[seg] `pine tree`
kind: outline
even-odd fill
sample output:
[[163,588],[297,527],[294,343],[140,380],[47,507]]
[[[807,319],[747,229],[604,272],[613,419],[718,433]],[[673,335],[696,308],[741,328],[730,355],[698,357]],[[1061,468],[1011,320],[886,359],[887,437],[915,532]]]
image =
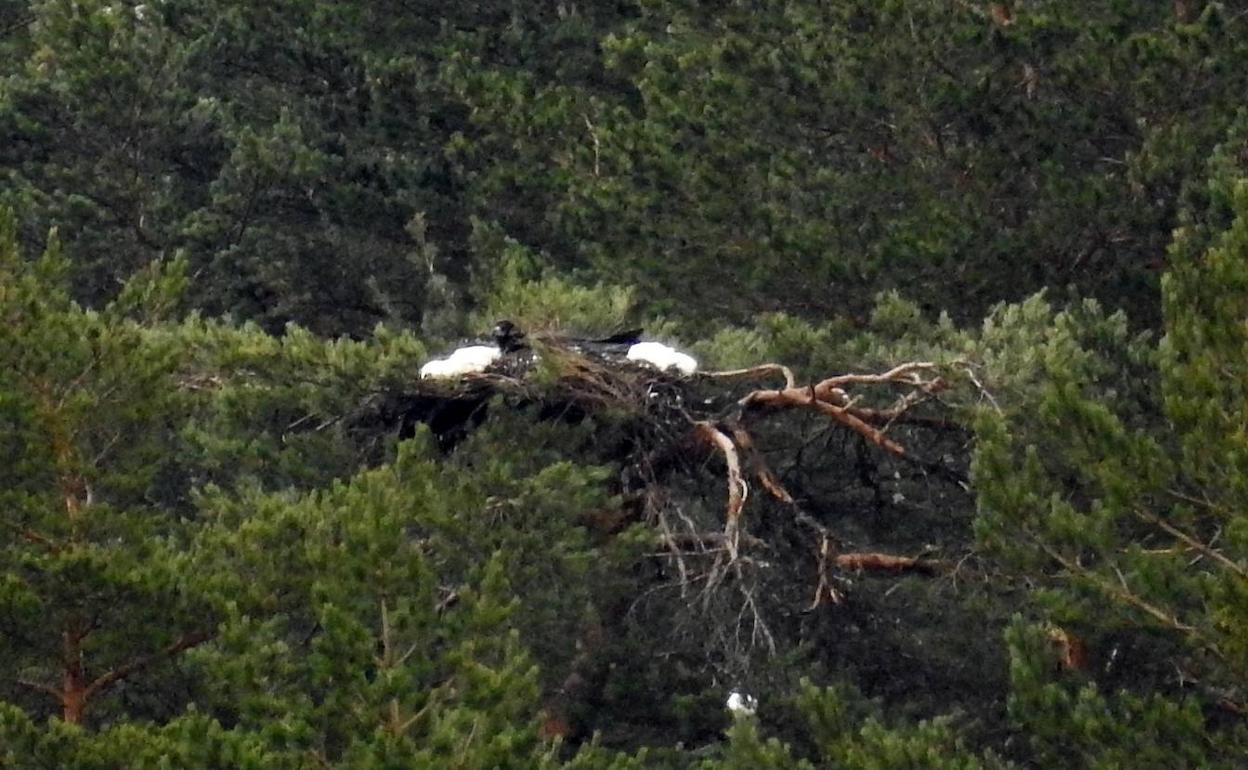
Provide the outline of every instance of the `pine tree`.
[[[165,660],[206,640],[214,627],[200,591],[187,580],[184,544],[192,528],[160,507],[156,476],[173,444],[170,427],[184,408],[171,379],[179,354],[169,343],[151,340],[144,331],[168,311],[184,285],[183,262],[160,263],[135,276],[104,309],[86,310],[69,299],[65,281],[66,265],[54,233],[42,258],[29,262],[18,254],[13,215],[0,216],[0,403],[5,461],[0,469],[0,498],[3,509],[3,650],[6,698],[27,705],[33,714],[56,713],[67,723],[82,724],[91,716],[105,721],[124,713],[111,698],[122,685],[149,674]],[[177,705],[158,702],[156,714]]]
[[[1020,621],[1009,637],[1014,657],[1012,715],[1031,732],[1037,753],[1050,761],[1096,767],[1131,761],[1163,768],[1178,758],[1192,766],[1233,766],[1244,747],[1245,731],[1227,716],[1242,713],[1247,683],[1245,576],[1248,546],[1242,535],[1245,479],[1242,463],[1244,316],[1248,298],[1248,177],[1234,159],[1242,158],[1242,132],[1234,131],[1212,161],[1206,208],[1192,210],[1172,249],[1173,268],[1164,281],[1166,336],[1156,348],[1127,340],[1121,321],[1113,337],[1095,333],[1096,317],[1058,316],[1067,331],[1039,353],[1047,380],[1038,390],[1038,403],[1005,419],[991,413],[982,419],[976,469],[981,505],[980,531],[986,543],[1039,585],[1050,625],[1030,630]],[[1045,659],[1035,637],[1046,635],[1062,654]],[[1092,650],[1090,662],[1070,653],[1071,635]],[[1067,668],[1066,682],[1052,674]]]

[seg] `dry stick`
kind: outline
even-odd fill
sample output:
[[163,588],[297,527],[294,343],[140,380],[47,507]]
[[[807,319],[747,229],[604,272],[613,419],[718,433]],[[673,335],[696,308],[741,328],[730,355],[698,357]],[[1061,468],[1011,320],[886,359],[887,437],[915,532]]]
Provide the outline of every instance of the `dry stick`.
[[727,513],[724,533],[727,539],[727,544],[731,561],[737,560],[740,531],[740,519],[745,500],[748,495],[748,487],[742,477],[738,452],[731,439],[710,422],[700,421],[694,423],[696,430],[711,441],[723,454],[728,467],[727,481],[728,485],[728,494]]
[[593,175],[597,178],[600,174],[600,141],[595,127],[591,121],[588,115],[582,114],[584,122],[588,130],[593,143],[594,162],[593,167]]
[[1230,516],[1232,511],[1207,499],[1195,497],[1174,489],[1167,489],[1166,492],[1177,499],[1197,505],[1223,516]]
[[213,636],[211,632],[198,631],[185,634],[157,652],[137,658],[128,663],[106,672],[92,682],[86,689],[83,700],[88,700],[95,694],[141,670],[162,657],[170,657],[205,642]]
[[835,557],[835,562],[841,569],[852,569],[862,571],[883,571],[899,573],[912,571],[927,574],[938,574],[944,567],[943,563],[918,557],[905,557],[873,552],[844,553]]
[[690,582],[688,572],[684,558],[684,553],[676,544],[674,538],[676,533],[672,529],[662,508],[653,503],[654,495],[647,490],[646,497],[646,505],[647,511],[654,514],[655,522],[664,534],[660,541],[666,543],[676,564],[680,577],[681,598],[686,597],[686,589]]
[[962,368],[972,383],[989,402],[998,414],[1002,414],[1003,410],[990,391],[982,383],[975,373],[972,365],[967,362],[958,362],[958,366]]
[[812,602],[806,611],[813,611],[826,602],[838,604],[842,601],[843,597],[831,584],[828,578],[829,562],[834,563],[839,569],[862,571],[878,571],[896,573],[915,572],[930,575],[938,574],[946,568],[945,563],[914,557],[906,557],[874,552],[861,552],[849,553],[832,556],[833,549],[829,537],[821,538],[819,553],[819,580]]
[[[683,533],[671,532],[657,537],[657,543],[677,552],[675,555],[684,556],[683,548],[699,547],[704,551],[720,549],[727,550],[730,543],[730,536],[723,532],[695,532]],[[765,541],[747,533],[740,533],[738,537],[739,541],[753,547],[762,547],[766,545]]]
[[15,684],[47,694],[59,702],[63,699],[63,695],[62,691],[52,686],[30,680],[22,679],[17,679]]
[[1248,571],[1222,553],[1170,524],[1154,514],[1138,509],[1134,512],[1140,518],[1157,526],[1188,545],[1213,559],[1242,577],[1248,578]]
[[755,405],[802,406],[811,408],[833,419],[858,433],[875,445],[898,457],[905,457],[907,453],[903,447],[890,439],[881,431],[871,426],[844,408],[819,399],[817,395],[817,385],[809,388],[794,388],[782,390],[759,390],[746,395],[738,402],[744,409]]
[[1152,617],[1166,627],[1189,635],[1207,645],[1218,657],[1222,657],[1221,653],[1214,644],[1205,638],[1196,627],[1184,623],[1175,616],[1166,612],[1131,592],[1128,587],[1119,588],[1112,582],[1090,570],[1080,567],[1062,555],[1058,551],[1042,541],[1036,535],[1031,536],[1041,549],[1070,572],[1088,579],[1100,590],[1112,597],[1122,601]]
[[[881,430],[886,431],[890,428],[894,422],[912,408],[932,397],[933,390],[925,386],[917,390],[913,390],[899,398],[888,411],[894,416],[885,423]],[[943,380],[938,378],[931,383],[931,388],[937,388],[943,386]]]
[[833,587],[828,577],[828,560],[832,552],[831,539],[825,534],[820,539],[818,571],[819,578],[811,605],[807,608],[808,612],[816,609],[824,603],[824,599],[833,604],[840,604],[843,599],[843,595]]
[[907,362],[880,374],[846,374],[824,379],[814,386],[817,393],[821,394],[847,384],[884,384],[893,383],[913,385],[921,387],[930,386],[943,387],[943,380],[923,381],[916,372],[936,370],[939,366],[932,362]]
[[748,455],[751,468],[765,490],[782,502],[789,504],[795,504],[794,499],[767,465],[761,454],[756,450],[751,435],[741,425],[732,425],[732,437],[738,447]]
[[779,364],[769,363],[747,368],[703,373],[703,377],[724,378],[745,378],[757,375],[780,374],[784,377],[787,389],[797,388],[795,376],[790,368]]
[[746,587],[746,582],[743,575],[741,562],[737,561],[731,565],[736,573],[745,601],[738,616],[738,629],[740,625],[740,619],[748,608],[753,615],[753,625],[751,631],[751,647],[755,646],[760,635],[766,643],[772,656],[776,653],[776,645],[774,637],[764,620],[758,606],[754,590]]
[[433,689],[428,697],[424,706],[412,714],[409,718],[395,726],[394,735],[401,735],[406,734],[415,723],[430,712],[430,711],[437,703],[442,693],[449,690],[453,691],[452,685],[453,679],[449,679]]
[[754,626],[751,638],[752,642],[757,639],[760,630],[771,651],[775,651],[774,639],[762,619],[752,590],[748,589],[742,574],[742,565],[739,555],[739,548],[742,537],[740,522],[742,510],[748,494],[748,486],[742,476],[739,453],[731,438],[711,422],[701,421],[694,423],[695,429],[709,440],[723,453],[727,465],[728,499],[724,537],[728,562],[724,564],[721,557],[717,557],[709,572],[703,592],[703,601],[708,606],[715,589],[731,570],[738,578],[745,601],[742,611],[750,608],[754,617]]

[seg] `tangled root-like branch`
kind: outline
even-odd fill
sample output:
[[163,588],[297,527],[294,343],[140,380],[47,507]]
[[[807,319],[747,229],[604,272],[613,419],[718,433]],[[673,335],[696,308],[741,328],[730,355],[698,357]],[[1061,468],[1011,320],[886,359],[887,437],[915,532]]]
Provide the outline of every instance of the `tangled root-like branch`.
[[738,556],[741,514],[748,495],[748,486],[742,476],[739,455],[731,438],[710,422],[700,421],[695,424],[695,429],[704,437],[710,440],[722,453],[727,464],[728,502],[724,533],[730,560],[735,561]]
[[[789,369],[772,364],[719,374],[723,376],[770,371],[783,371],[786,378],[785,389],[756,390],[741,398],[738,403],[744,409],[761,406],[810,408],[855,431],[876,446],[898,457],[907,457],[906,449],[886,435],[887,428],[923,400],[944,390],[949,386],[940,376],[925,378],[923,374],[935,371],[939,366],[931,362],[908,362],[879,374],[847,374],[831,377],[809,386],[797,387]],[[859,409],[843,387],[851,385],[896,385],[911,389],[887,409]],[[873,423],[883,422],[883,428],[874,427]]]
[[[598,406],[624,411],[641,424],[632,465],[644,487],[644,519],[656,528],[657,557],[677,573],[668,587],[679,587],[682,598],[692,602],[691,586],[705,606],[739,602],[738,636],[748,635],[750,645],[775,645],[765,621],[762,577],[768,562],[754,556],[770,544],[750,532],[752,520],[745,519],[752,483],[786,508],[791,519],[813,543],[818,579],[809,610],[844,601],[836,582],[838,571],[866,571],[895,574],[935,574],[944,569],[942,563],[920,558],[848,549],[833,528],[805,509],[771,468],[754,440],[749,421],[769,409],[811,410],[899,460],[948,475],[957,472],[910,452],[889,430],[902,423],[947,430],[962,427],[918,408],[936,400],[949,387],[939,372],[958,370],[923,361],[904,363],[880,373],[847,373],[800,385],[792,369],[775,362],[747,368],[699,374],[691,381],[549,345],[539,349],[544,368],[555,372],[557,397],[593,410]],[[666,496],[656,474],[662,471],[652,455],[677,456],[689,437],[688,430],[724,462],[726,491],[722,530],[699,518],[697,506],[683,506]],[[504,374],[488,373],[447,386],[433,382],[428,387],[481,399],[502,391],[518,398],[551,398],[548,390]],[[747,383],[743,397],[686,399],[698,380],[733,380]],[[891,401],[873,397],[888,390],[895,394]],[[873,394],[868,406],[859,390]],[[770,388],[766,378],[784,379]]]
[[[708,595],[728,573],[742,576],[741,546],[756,547],[762,542],[743,533],[742,514],[749,491],[743,466],[767,493],[780,502],[792,506],[796,521],[811,530],[817,539],[818,580],[808,612],[827,604],[839,604],[844,598],[832,581],[835,570],[936,575],[945,569],[943,563],[927,559],[874,552],[838,553],[838,539],[828,528],[805,512],[767,465],[742,420],[747,411],[755,407],[811,409],[854,431],[872,444],[901,459],[924,464],[885,432],[896,422],[908,419],[913,408],[947,389],[947,381],[933,374],[939,367],[931,362],[908,362],[878,374],[843,374],[800,388],[790,368],[769,363],[751,368],[709,373],[711,377],[738,378],[780,374],[786,379],[784,388],[753,390],[737,401],[742,413],[724,425],[703,421],[693,421],[695,431],[717,449],[727,464],[728,496],[723,534],[665,537],[663,542],[669,549],[680,550],[689,543],[707,552],[707,545],[715,547],[717,558],[709,573],[705,591]],[[889,385],[906,390],[888,408],[879,409],[860,407],[844,388],[856,385]],[[951,427],[947,422],[936,420],[937,427]],[[753,598],[744,587],[749,605]]]

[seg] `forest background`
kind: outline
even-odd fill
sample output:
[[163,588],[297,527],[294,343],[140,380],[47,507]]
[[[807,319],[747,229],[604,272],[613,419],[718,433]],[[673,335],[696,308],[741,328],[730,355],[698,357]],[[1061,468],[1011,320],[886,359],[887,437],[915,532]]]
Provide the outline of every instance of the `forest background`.
[[[1248,3],[1093,0],[638,0],[631,2],[224,0],[0,0],[0,768],[1104,768],[1243,767],[1248,732]],[[549,340],[532,372],[443,384],[419,380],[420,365],[503,318]],[[558,346],[558,334],[602,335],[635,325],[698,356],[704,373],[690,379],[592,361]],[[758,696],[758,714],[734,719],[723,705],[733,687]]]

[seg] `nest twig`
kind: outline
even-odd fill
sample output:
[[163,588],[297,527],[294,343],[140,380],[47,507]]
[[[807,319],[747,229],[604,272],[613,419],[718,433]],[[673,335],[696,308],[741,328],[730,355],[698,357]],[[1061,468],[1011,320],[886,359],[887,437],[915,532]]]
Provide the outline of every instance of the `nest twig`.
[[[740,416],[724,426],[705,420],[692,421],[695,434],[709,442],[725,460],[728,492],[723,535],[714,539],[722,545],[704,590],[704,596],[715,590],[729,573],[742,577],[744,532],[743,515],[749,489],[744,468],[775,499],[793,508],[795,519],[814,533],[817,539],[817,584],[809,610],[843,600],[831,579],[832,569],[933,575],[944,569],[941,563],[926,559],[874,552],[837,553],[838,538],[802,508],[766,464],[743,420],[745,415],[759,407],[809,409],[832,419],[893,456],[914,461],[905,448],[886,433],[896,421],[906,418],[915,407],[948,388],[946,381],[935,374],[939,366],[930,362],[908,362],[878,374],[847,374],[826,378],[811,385],[799,386],[790,368],[774,364],[707,374],[712,377],[741,378],[777,374],[784,375],[785,387],[778,389],[756,389],[737,400]],[[847,387],[883,385],[904,390],[887,409],[871,409],[857,406],[858,399],[846,392]],[[747,605],[757,610],[752,592],[744,587]]]

